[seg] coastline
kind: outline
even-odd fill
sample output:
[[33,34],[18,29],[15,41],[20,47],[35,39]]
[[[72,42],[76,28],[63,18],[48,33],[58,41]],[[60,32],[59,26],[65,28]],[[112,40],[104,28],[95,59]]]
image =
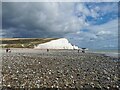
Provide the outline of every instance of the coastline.
[[[100,50],[86,50],[86,53],[90,53],[93,54],[91,53],[96,54],[107,56],[116,58],[120,58],[119,56],[120,54],[118,51],[112,51],[108,52],[110,51],[106,51],[102,50],[104,51]],[[46,52],[47,49],[41,49],[27,48],[11,48],[13,54],[14,53],[37,53]],[[77,52],[77,50],[67,49],[50,49],[51,52],[57,52],[55,51],[60,52],[67,52],[65,51],[70,52]],[[0,53],[6,53],[5,50],[5,48],[1,48]],[[80,52],[81,52],[81,51],[80,50]]]

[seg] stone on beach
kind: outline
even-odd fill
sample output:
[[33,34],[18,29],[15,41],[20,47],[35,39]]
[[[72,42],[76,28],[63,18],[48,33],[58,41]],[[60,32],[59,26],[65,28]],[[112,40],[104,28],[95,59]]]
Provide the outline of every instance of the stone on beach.
[[18,48],[15,52],[14,49],[12,53],[3,53],[2,58],[2,72],[3,78],[2,85],[6,87],[21,88],[21,87],[26,88],[45,88],[43,87],[50,88],[98,88],[107,88],[105,89],[115,88],[119,90],[119,85],[118,68],[118,62],[114,62],[115,58],[110,57],[101,55],[102,54],[88,53],[78,53],[77,50],[51,50],[50,52],[46,52],[46,50],[33,50],[35,49],[29,50],[30,49],[25,50],[25,53],[22,49],[20,53]]

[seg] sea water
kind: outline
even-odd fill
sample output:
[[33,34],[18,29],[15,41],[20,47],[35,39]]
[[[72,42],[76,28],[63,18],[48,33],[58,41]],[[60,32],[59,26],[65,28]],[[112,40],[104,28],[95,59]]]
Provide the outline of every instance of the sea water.
[[120,55],[120,51],[118,50],[90,50],[90,52],[103,54],[107,56],[115,57],[119,57]]

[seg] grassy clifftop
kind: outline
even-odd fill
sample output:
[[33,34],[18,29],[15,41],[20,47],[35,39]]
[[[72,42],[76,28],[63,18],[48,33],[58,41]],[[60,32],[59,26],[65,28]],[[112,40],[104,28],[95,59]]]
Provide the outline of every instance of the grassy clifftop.
[[1,47],[6,48],[34,48],[35,45],[36,47],[36,45],[48,42],[52,40],[55,40],[59,38],[1,38],[0,40],[1,44],[2,42]]

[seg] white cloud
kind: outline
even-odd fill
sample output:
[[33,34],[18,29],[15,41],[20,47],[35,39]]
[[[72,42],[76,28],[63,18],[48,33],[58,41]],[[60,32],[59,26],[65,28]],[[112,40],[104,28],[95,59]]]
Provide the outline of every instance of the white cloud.
[[98,35],[108,35],[112,33],[109,31],[101,31],[96,34]]
[[87,7],[84,3],[78,3],[76,6],[76,8],[75,13],[79,16],[83,18],[86,18],[86,16],[90,16],[94,18],[96,18],[100,15],[96,12],[100,10],[100,7],[97,7],[97,6],[93,8],[89,9]]
[[[80,47],[95,48],[104,48],[105,45],[107,49],[107,47],[113,47],[111,46],[117,47],[118,45],[118,22],[117,24],[118,20],[119,19],[114,19],[116,20],[113,20],[107,23],[100,25],[94,25],[86,27],[85,29],[90,30],[86,32],[82,31],[80,31],[76,33],[70,34],[70,36],[68,35],[69,36],[65,36],[71,40],[71,42],[76,43],[76,45],[79,45]],[[74,38],[69,38],[72,37]]]
[[91,15],[90,14],[90,12],[88,8],[86,8],[86,6],[82,3],[80,3],[76,5],[76,12],[75,13],[87,16]]
[[118,31],[118,19],[117,19],[110,21],[107,23],[100,25],[92,25],[89,27],[86,28],[89,29],[91,33],[95,33],[97,35],[106,35],[110,34],[113,35],[117,35]]

